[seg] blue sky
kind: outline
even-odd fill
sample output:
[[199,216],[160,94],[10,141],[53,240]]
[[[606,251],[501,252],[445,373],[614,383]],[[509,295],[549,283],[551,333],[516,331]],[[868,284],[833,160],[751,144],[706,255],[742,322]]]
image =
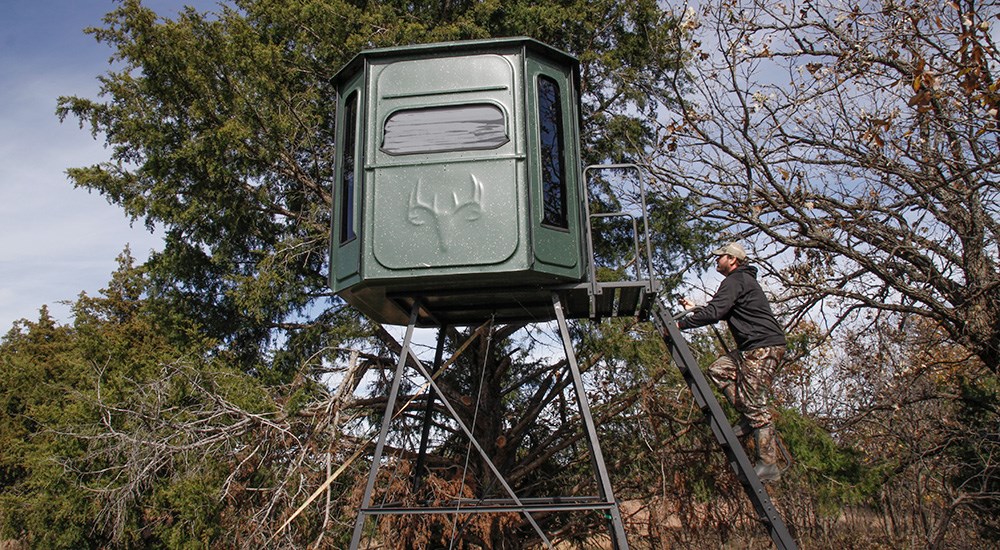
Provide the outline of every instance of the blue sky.
[[[132,225],[119,207],[111,205],[101,196],[74,187],[65,174],[67,168],[95,164],[109,159],[99,135],[97,141],[73,119],[60,124],[55,114],[58,96],[69,95],[97,98],[97,77],[109,70],[110,49],[82,32],[85,27],[101,25],[102,16],[116,7],[112,0],[1,0],[0,21],[0,334],[5,333],[18,318],[36,319],[43,303],[58,321],[69,322],[69,307],[61,302],[74,299],[83,291],[93,295],[103,288],[116,266],[115,259],[127,244],[140,261],[159,246],[159,237],[146,231],[141,222]],[[162,15],[172,17],[185,5],[212,9],[217,3],[203,0],[154,0],[143,2]]]

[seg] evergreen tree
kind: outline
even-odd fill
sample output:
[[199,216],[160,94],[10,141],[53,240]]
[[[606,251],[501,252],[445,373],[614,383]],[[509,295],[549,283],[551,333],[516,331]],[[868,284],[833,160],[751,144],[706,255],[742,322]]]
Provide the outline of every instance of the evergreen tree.
[[[197,330],[173,329],[166,334],[178,345],[205,344],[200,356],[236,366],[272,394],[277,418],[259,428],[268,433],[258,451],[242,450],[222,493],[256,495],[244,508],[252,511],[226,534],[248,544],[344,544],[331,519],[331,502],[350,507],[350,501],[333,498],[308,508],[284,531],[281,523],[325,477],[324,468],[345,462],[384,408],[384,384],[360,385],[363,380],[385,381],[399,345],[384,328],[360,318],[325,286],[333,153],[334,94],[328,79],[363,48],[523,34],[568,51],[581,59],[585,162],[630,161],[651,144],[649,95],[679,68],[674,19],[651,0],[636,2],[571,0],[541,4],[528,1],[375,2],[234,0],[210,14],[188,9],[169,20],[161,17],[135,0],[125,0],[91,34],[114,49],[115,69],[102,76],[102,99],[61,97],[58,112],[61,118],[75,118],[105,140],[112,154],[108,162],[69,171],[76,185],[100,192],[134,219],[166,231],[165,246],[142,267],[160,315]],[[525,334],[518,325],[452,333],[452,347],[473,335],[478,339],[464,366],[442,377],[441,384],[456,396],[473,395],[480,376],[486,382],[481,397],[493,410],[479,421],[492,437],[489,447],[521,490],[542,492],[554,483],[576,483],[579,430],[564,391],[569,381],[549,363],[531,360],[510,337]],[[653,204],[658,269],[672,273],[699,236],[679,230],[684,213],[675,199],[658,199]],[[496,524],[466,530],[465,541],[498,547],[530,544],[534,536],[528,529],[499,529]],[[608,419],[636,400],[634,391],[601,397],[596,411]],[[458,461],[448,450],[462,445],[445,437],[439,444],[442,456]],[[348,491],[355,485],[338,481],[333,490]],[[578,536],[585,537],[592,520],[577,527]]]
[[57,325],[43,307],[38,322],[20,321],[0,342],[0,363],[5,374],[0,381],[0,530],[6,538],[19,539],[36,548],[128,547],[134,546],[180,548],[222,540],[229,504],[218,497],[232,472],[232,458],[260,428],[252,417],[275,410],[257,380],[225,366],[226,360],[213,356],[213,343],[199,336],[198,326],[168,313],[156,297],[149,295],[149,281],[127,252],[120,259],[120,267],[100,297],[81,296],[73,306],[75,322],[71,325]]
[[586,161],[634,159],[651,137],[643,115],[651,108],[645,93],[676,65],[670,39],[674,22],[652,2],[448,2],[444,3],[311,1],[284,3],[245,0],[221,7],[219,13],[182,12],[175,20],[162,19],[136,0],[128,0],[106,17],[104,27],[90,30],[97,39],[114,47],[119,68],[101,77],[103,101],[69,96],[60,99],[59,116],[75,117],[105,139],[113,155],[109,162],[69,171],[76,185],[102,193],[134,219],[166,230],[165,248],[152,256],[147,266],[161,293],[252,369],[260,356],[281,348],[269,366],[286,381],[306,362],[318,363],[339,338],[358,335],[344,323],[354,316],[326,287],[325,274],[331,198],[334,98],[328,79],[361,48],[495,36],[528,35],[576,54],[582,61]]

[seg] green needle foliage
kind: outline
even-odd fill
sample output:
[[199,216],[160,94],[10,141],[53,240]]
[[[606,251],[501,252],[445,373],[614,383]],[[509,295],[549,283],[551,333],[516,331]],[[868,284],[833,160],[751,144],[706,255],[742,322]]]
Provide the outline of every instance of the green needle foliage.
[[[61,460],[82,472],[65,481],[85,486],[106,481],[102,473],[77,464],[79,457],[103,456],[109,472],[145,463],[150,471],[130,470],[108,486],[120,501],[90,497],[91,514],[78,520],[89,544],[200,545],[342,545],[345,526],[339,513],[324,504],[311,506],[283,533],[276,529],[326,476],[330,465],[343,463],[384,408],[386,355],[397,344],[383,329],[360,318],[326,287],[334,145],[335,95],[329,79],[361,49],[417,43],[525,35],[565,50],[581,59],[585,163],[632,161],[652,144],[652,90],[675,78],[683,58],[676,48],[676,20],[654,1],[494,1],[405,2],[232,0],[205,14],[189,8],[168,20],[135,0],[124,0],[90,34],[114,50],[112,69],[101,77],[100,98],[60,97],[57,115],[63,120],[76,120],[109,146],[109,161],[68,171],[77,186],[100,193],[134,220],[165,231],[164,247],[142,265],[140,308],[153,349],[124,344],[108,366],[144,358],[143,367],[109,388],[68,440],[86,446]],[[545,447],[571,443],[575,413],[541,423],[519,415],[541,414],[542,407],[518,409],[523,404],[555,403],[572,412],[560,397],[566,378],[552,379],[552,368],[516,351],[519,346],[509,340],[519,327],[497,327],[492,348],[481,348],[468,361],[487,370],[491,392],[482,400],[516,414],[496,412],[487,424],[508,458],[499,460],[515,481],[543,488],[578,453]],[[673,271],[672,259],[698,240],[687,231],[669,236],[685,222],[678,200],[661,198],[651,204],[661,212],[654,228],[668,236],[654,243],[658,267]],[[125,410],[114,433],[131,434],[135,442],[159,442],[168,458],[115,460],[91,446],[93,440],[132,450],[98,422],[107,410]],[[534,534],[487,526],[466,536],[485,538],[493,545],[523,546]],[[353,518],[355,478],[333,485],[331,499]],[[471,396],[472,370],[460,369],[445,385]],[[101,332],[111,320],[79,310],[77,324]],[[220,427],[230,423],[229,438],[208,439],[193,426]],[[112,516],[111,528],[85,530],[95,513]],[[11,344],[41,329],[25,325],[10,336]],[[11,536],[36,531],[12,519],[8,524]],[[94,357],[117,348],[102,340],[94,340]],[[346,363],[361,366],[338,381]],[[464,445],[444,440],[443,449]],[[204,459],[193,467],[192,451]]]
[[576,54],[583,62],[585,148],[591,160],[627,160],[651,142],[644,118],[649,88],[677,66],[671,38],[675,22],[652,2],[447,2],[241,1],[223,4],[215,14],[187,10],[166,20],[134,0],[127,0],[105,18],[104,26],[88,31],[114,49],[115,69],[101,77],[101,99],[61,97],[57,114],[63,119],[75,118],[106,142],[112,154],[108,162],[68,171],[76,185],[101,193],[135,219],[166,231],[165,247],[148,261],[149,274],[163,297],[250,368],[265,352],[282,349],[274,373],[288,381],[305,360],[323,358],[316,353],[355,331],[335,328],[353,322],[353,314],[326,288],[325,273],[331,199],[334,104],[329,78],[362,48],[497,36],[528,35]]
[[21,321],[0,342],[0,365],[6,375],[0,379],[0,528],[3,538],[19,539],[36,548],[78,548],[114,545],[183,548],[218,539],[223,532],[225,504],[218,497],[234,466],[227,458],[246,445],[254,429],[246,415],[269,415],[276,407],[253,379],[219,359],[211,360],[214,343],[199,335],[198,326],[171,314],[149,291],[149,282],[127,253],[101,297],[82,296],[74,305],[74,324],[58,326],[43,308],[38,322]]
[[[76,186],[102,194],[132,219],[165,232],[164,247],[138,267],[126,252],[102,296],[77,299],[72,325],[59,325],[42,309],[38,321],[20,321],[0,343],[0,547],[12,540],[34,548],[345,548],[368,471],[365,449],[382,416],[398,343],[386,329],[365,320],[329,291],[326,282],[334,149],[332,76],[363,48],[524,35],[568,51],[581,59],[584,164],[675,158],[684,170],[654,174],[688,198],[657,188],[647,201],[654,266],[670,292],[696,252],[706,250],[712,225],[691,218],[691,198],[737,207],[702,209],[702,217],[727,226],[759,211],[711,194],[716,185],[731,186],[741,198],[749,185],[741,178],[692,177],[686,167],[707,148],[685,146],[676,123],[662,126],[667,107],[690,108],[678,98],[726,73],[687,73],[700,42],[680,50],[698,21],[688,16],[686,28],[656,0],[450,0],[443,2],[312,0],[226,0],[209,13],[189,8],[167,19],[136,0],[122,0],[90,34],[114,51],[98,98],[61,97],[56,114],[85,128],[108,146],[108,161],[68,170]],[[997,539],[997,386],[995,376],[944,386],[933,369],[882,370],[891,355],[908,364],[925,364],[879,343],[875,358],[847,346],[840,363],[827,365],[799,337],[790,356],[801,377],[840,374],[846,396],[838,436],[830,437],[801,403],[787,403],[778,425],[795,462],[780,483],[769,488],[803,541],[832,547],[912,544],[920,530],[929,547],[963,538]],[[648,324],[619,320],[573,323],[571,329],[618,500],[626,504],[629,537],[651,547],[756,547],[769,542],[655,333]],[[543,355],[557,346],[542,327],[489,326],[483,330],[451,329],[448,352],[475,335],[462,356],[437,380],[519,495],[586,494],[594,483],[563,358]],[[393,501],[500,493],[477,456],[463,465],[469,444],[439,409],[433,412],[432,450],[422,488],[412,489],[413,450],[405,443],[418,438],[425,400],[408,379],[401,390],[414,404],[400,413],[385,461],[401,475],[381,480],[376,492]],[[539,541],[520,516],[498,514],[465,521],[456,536],[449,518],[387,519],[365,533],[401,549],[455,541],[457,548],[525,548]],[[622,278],[634,270],[630,225],[613,221],[595,242],[600,280]],[[608,527],[599,515],[547,514],[539,523],[569,545],[595,546]],[[612,194],[614,175],[593,182],[594,211],[637,213],[637,196]],[[690,335],[703,366],[718,352],[713,336],[695,332]],[[720,5],[730,25],[747,15]],[[945,364],[966,362],[959,348]],[[852,521],[856,532],[833,532]]]

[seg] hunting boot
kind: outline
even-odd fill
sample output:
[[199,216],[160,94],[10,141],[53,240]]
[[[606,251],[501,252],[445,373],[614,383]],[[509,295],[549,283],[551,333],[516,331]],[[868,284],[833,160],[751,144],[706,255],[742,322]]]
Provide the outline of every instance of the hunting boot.
[[757,459],[755,468],[755,472],[760,480],[764,482],[774,481],[780,478],[781,473],[777,465],[778,452],[775,432],[772,423],[767,425],[754,429],[754,434]]

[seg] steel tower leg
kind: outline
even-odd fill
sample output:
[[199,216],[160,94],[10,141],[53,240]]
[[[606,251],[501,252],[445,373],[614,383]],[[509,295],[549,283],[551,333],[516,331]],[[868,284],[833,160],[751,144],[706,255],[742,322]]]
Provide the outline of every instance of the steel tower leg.
[[[424,413],[420,444],[416,463],[413,474],[413,492],[416,493],[419,489],[424,474],[426,454],[429,441],[434,403],[435,396],[435,392],[433,388],[428,388]],[[443,325],[439,331],[432,372],[431,375],[435,376],[441,367],[443,358],[445,340],[448,327]]]
[[371,505],[371,497],[389,428],[392,418],[400,384],[418,315],[420,304],[416,301],[412,308],[409,322],[393,379],[380,432],[373,455],[371,468],[354,529],[350,546],[350,550],[356,550],[359,545],[367,515],[366,511]]
[[586,392],[573,348],[559,296],[554,293],[552,299],[564,348],[571,373],[583,423],[591,456],[592,466],[598,479],[599,496],[609,505],[608,511],[612,542],[614,550],[625,550],[629,549],[625,534],[623,522],[619,508],[615,499],[607,469],[599,443]]

